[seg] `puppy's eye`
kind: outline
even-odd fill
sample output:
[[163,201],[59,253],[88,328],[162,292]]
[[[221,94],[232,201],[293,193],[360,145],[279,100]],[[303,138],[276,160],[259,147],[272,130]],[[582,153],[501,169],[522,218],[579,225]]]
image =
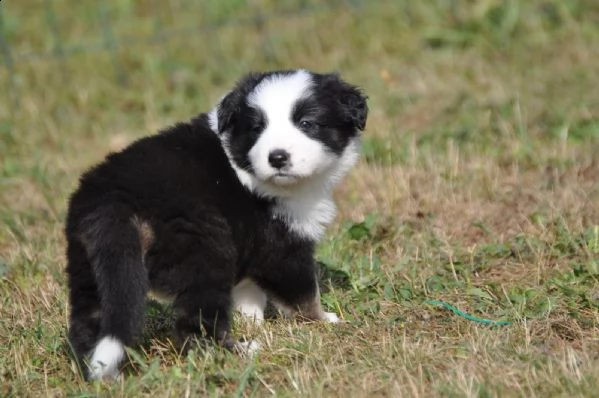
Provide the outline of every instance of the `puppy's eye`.
[[259,123],[258,124],[254,124],[250,126],[250,132],[253,133],[260,133],[263,129],[263,124]]
[[317,125],[313,122],[308,120],[301,120],[299,124],[299,127],[305,130],[309,130],[314,128]]

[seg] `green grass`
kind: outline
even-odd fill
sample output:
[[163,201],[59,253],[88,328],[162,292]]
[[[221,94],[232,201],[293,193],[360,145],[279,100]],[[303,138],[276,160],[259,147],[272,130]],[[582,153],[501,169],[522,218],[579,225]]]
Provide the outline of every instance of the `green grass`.
[[[3,27],[14,61],[13,72],[0,66],[0,396],[456,396],[596,396],[599,389],[599,160],[599,26],[599,5],[593,0],[386,1],[348,2],[255,1],[185,2],[77,2],[53,0],[54,11],[49,13],[46,2],[26,0],[1,3]],[[347,321],[335,326],[276,320],[258,328],[237,322],[236,334],[259,339],[265,347],[253,360],[211,349],[180,356],[163,336],[170,321],[168,308],[152,305],[148,310],[148,325],[142,345],[130,351],[125,380],[112,384],[82,382],[65,339],[68,315],[63,228],[67,199],[84,169],[135,139],[210,108],[243,72],[294,67],[339,71],[367,92],[371,109],[361,162],[336,192],[340,213],[318,250],[324,284],[323,304]],[[514,322],[509,326],[485,328],[425,301],[442,299],[475,316]],[[218,30],[198,31],[196,25],[221,24]],[[304,6],[316,11],[288,12]],[[30,58],[44,51],[50,57]]]

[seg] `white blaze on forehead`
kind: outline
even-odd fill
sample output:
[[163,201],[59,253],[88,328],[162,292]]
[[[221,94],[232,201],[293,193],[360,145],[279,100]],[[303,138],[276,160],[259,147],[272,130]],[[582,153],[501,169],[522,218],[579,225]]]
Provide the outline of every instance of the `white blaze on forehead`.
[[259,83],[248,97],[248,104],[256,107],[264,111],[268,118],[269,123],[283,120],[290,121],[291,111],[297,100],[308,94],[312,84],[312,80],[310,74],[303,70],[299,70],[292,74],[277,74],[266,77],[263,81]]

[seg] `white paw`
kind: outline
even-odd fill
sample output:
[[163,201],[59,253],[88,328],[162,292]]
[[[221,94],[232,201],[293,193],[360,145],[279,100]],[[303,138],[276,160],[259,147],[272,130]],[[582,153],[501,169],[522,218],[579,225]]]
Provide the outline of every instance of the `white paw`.
[[251,341],[239,342],[236,345],[236,347],[240,353],[251,356],[257,353],[262,347],[260,343],[254,340],[249,340]]
[[113,381],[119,379],[119,366],[125,355],[124,345],[117,340],[111,337],[104,337],[97,344],[92,355],[89,366],[89,380],[100,380]]
[[331,312],[324,312],[324,321],[331,323],[336,323],[340,322],[340,319],[335,313]]

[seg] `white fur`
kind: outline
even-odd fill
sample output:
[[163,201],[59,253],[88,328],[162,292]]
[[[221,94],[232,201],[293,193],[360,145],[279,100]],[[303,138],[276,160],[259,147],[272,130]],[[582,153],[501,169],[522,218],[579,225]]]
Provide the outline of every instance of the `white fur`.
[[335,313],[331,312],[324,312],[324,318],[326,322],[332,323],[336,323],[340,322],[340,320],[338,316]]
[[244,316],[257,322],[261,322],[264,318],[264,313],[267,303],[267,295],[262,289],[251,280],[246,278],[240,281],[232,290],[232,296],[235,308]]
[[243,354],[245,354],[251,356],[257,353],[262,347],[260,343],[254,340],[249,340],[251,341],[242,342],[238,342],[236,346],[239,351]]
[[111,379],[117,379],[119,374],[119,365],[125,355],[124,345],[118,340],[112,337],[107,336],[100,340],[96,346],[92,355],[89,366],[90,374],[90,379],[94,380]]
[[218,134],[218,106],[208,113],[208,123],[213,132],[214,132]]

